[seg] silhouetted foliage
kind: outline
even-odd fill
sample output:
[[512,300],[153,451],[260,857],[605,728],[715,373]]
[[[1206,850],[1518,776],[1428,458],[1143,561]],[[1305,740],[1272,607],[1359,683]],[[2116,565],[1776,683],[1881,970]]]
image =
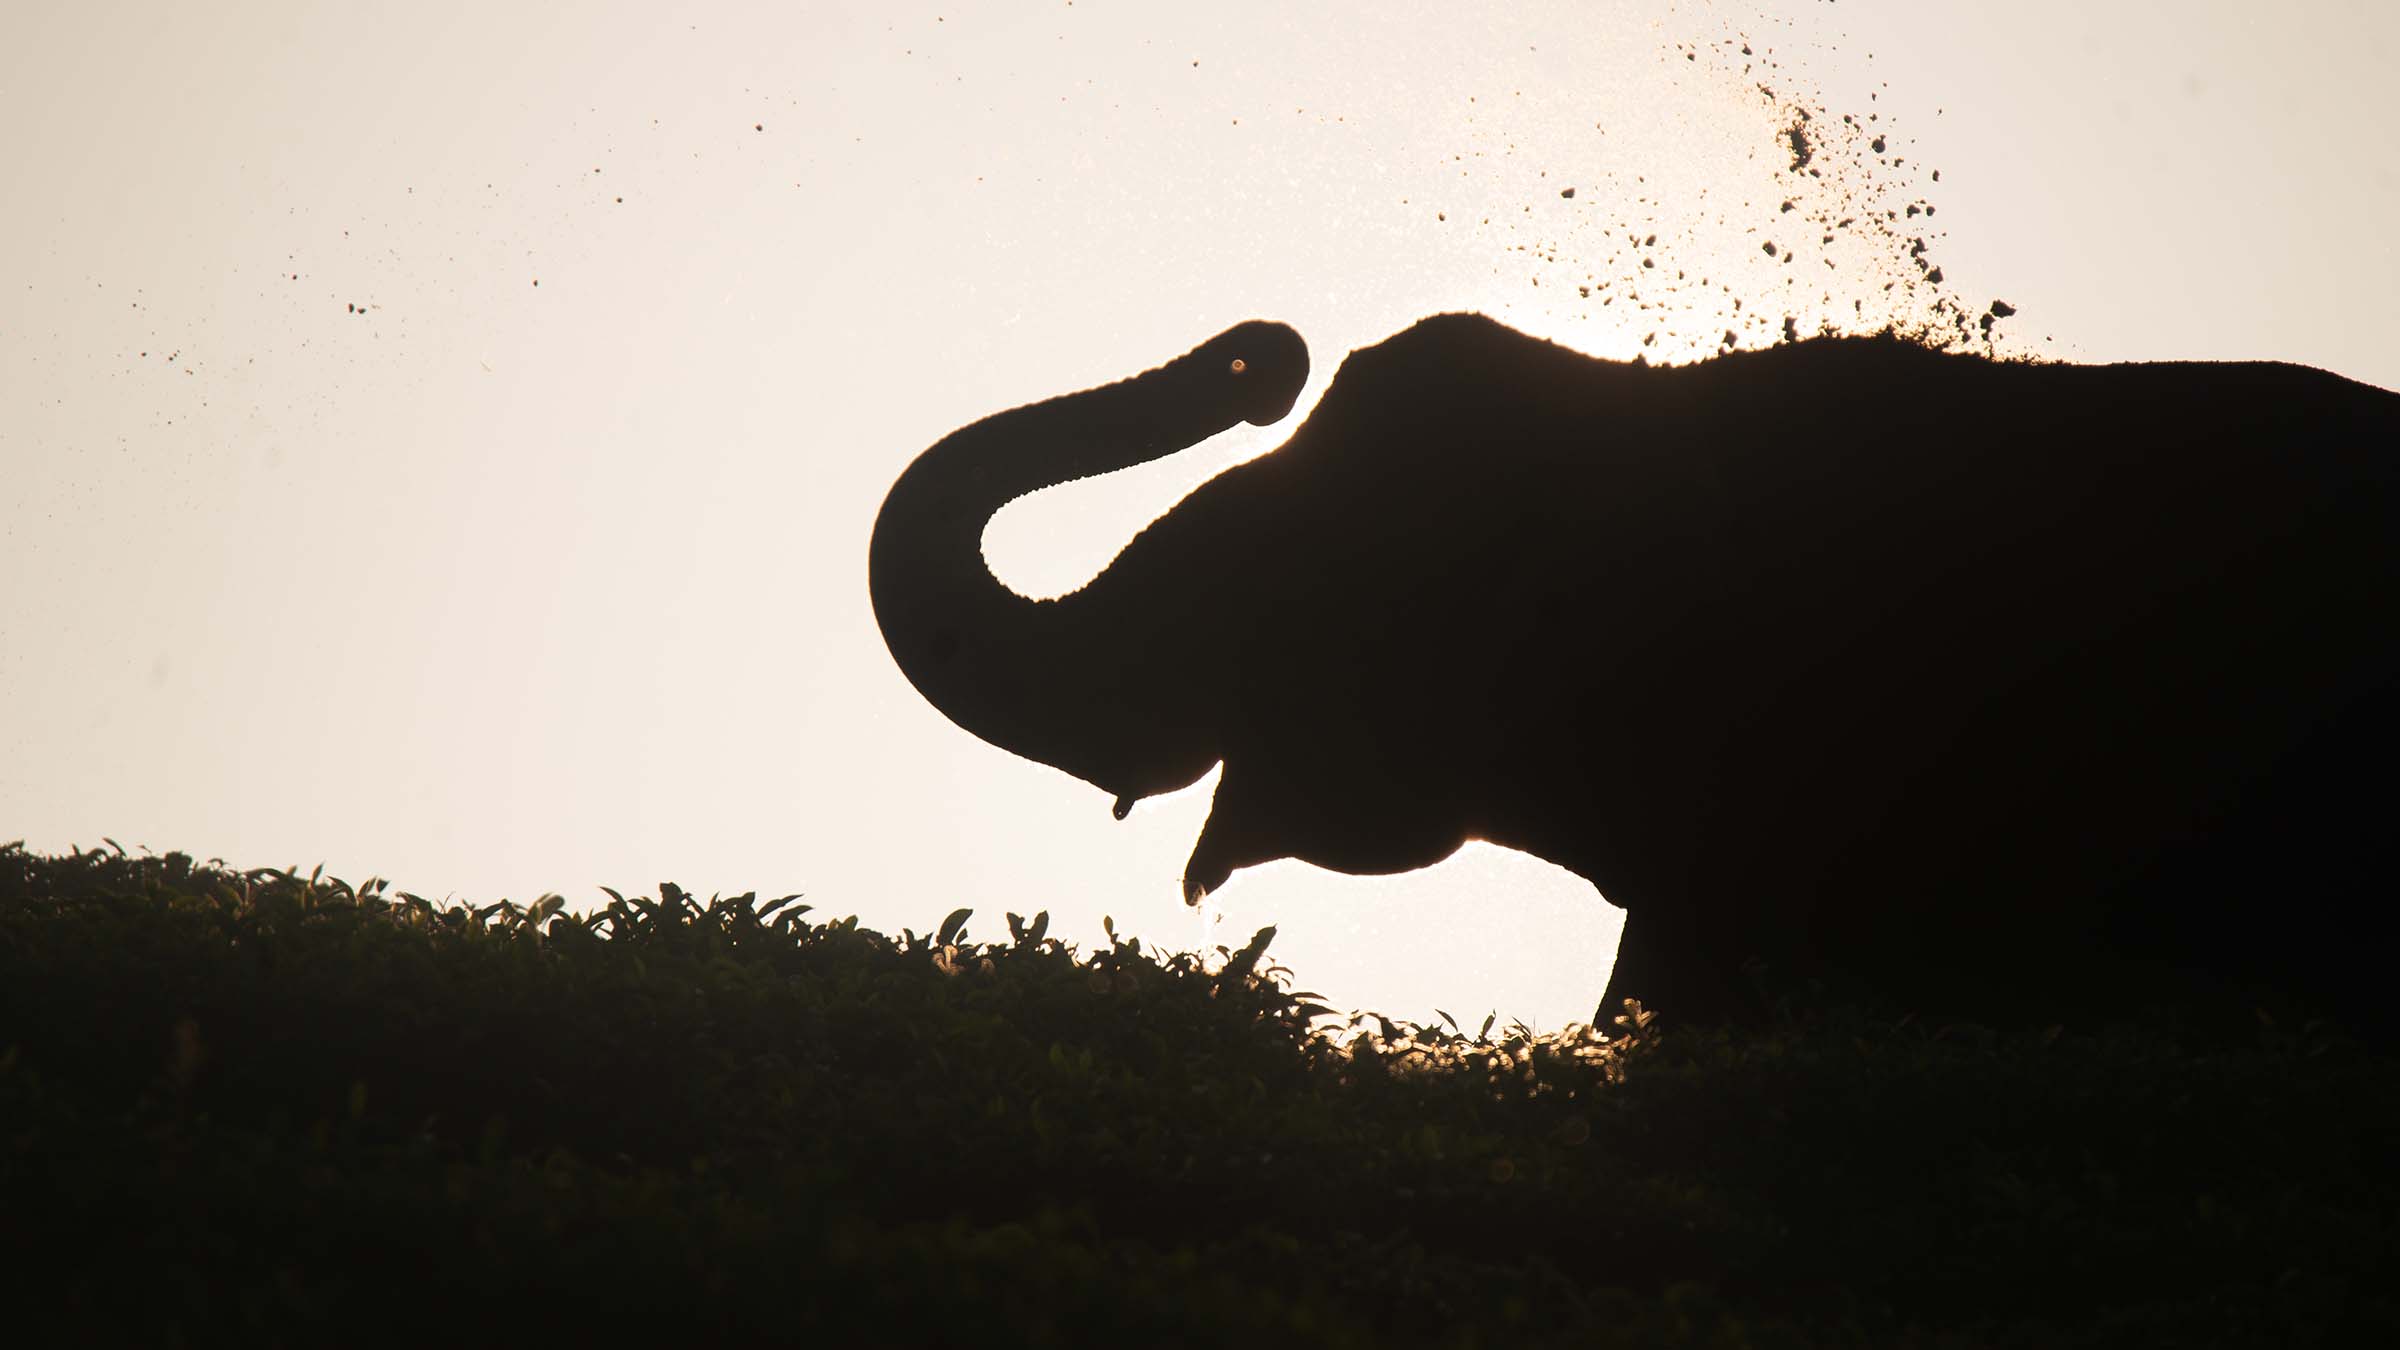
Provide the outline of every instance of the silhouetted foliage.
[[1011,915],[1011,941],[975,943],[971,911],[897,940],[756,897],[617,896],[587,916],[537,904],[447,905],[319,877],[95,851],[51,858],[0,849],[0,1292],[18,1342],[310,1344],[538,1337],[860,1344],[1482,1346],[2361,1344],[2393,1336],[2400,1083],[2392,1062],[2316,1028],[2272,1026],[2217,1044],[2136,1028],[2020,1034],[1812,1013],[1749,1033],[1677,1031],[1671,1010],[1633,1013],[1615,1034],[1463,1031],[1353,1016],[1349,1043],[1309,1029],[1330,1020],[1264,958],[1271,933],[1203,961],[1119,940],[1080,954]]

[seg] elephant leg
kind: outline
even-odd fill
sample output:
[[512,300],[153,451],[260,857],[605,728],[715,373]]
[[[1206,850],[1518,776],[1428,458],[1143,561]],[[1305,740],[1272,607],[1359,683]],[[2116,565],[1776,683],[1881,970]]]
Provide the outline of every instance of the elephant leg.
[[1621,1011],[1625,999],[1635,999],[1674,1025],[1701,1025],[1748,1017],[1762,1010],[1732,953],[1707,937],[1706,926],[1689,913],[1668,905],[1654,909],[1628,909],[1614,965],[1600,1009],[1603,1025]]

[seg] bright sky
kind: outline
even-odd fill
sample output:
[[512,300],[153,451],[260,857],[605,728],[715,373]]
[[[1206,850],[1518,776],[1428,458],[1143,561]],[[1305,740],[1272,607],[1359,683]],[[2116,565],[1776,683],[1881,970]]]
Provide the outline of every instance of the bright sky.
[[[1394,3],[816,3],[552,6],[462,4],[179,6],[30,2],[0,16],[0,257],[0,834],[48,851],[113,839],[480,900],[654,886],[786,894],[892,932],[974,904],[976,934],[1043,907],[1068,939],[1096,943],[1101,919],[1171,948],[1199,935],[1174,886],[1210,784],[1112,820],[1102,793],[973,740],[920,701],[884,653],[864,589],[867,533],[884,490],[919,448],[984,413],[1143,370],[1245,317],[1282,318],[1309,336],[1323,386],[1342,354],[1439,310],[1478,309],[1602,356],[1683,359],[1829,320],[1866,326],[2012,302],[2001,348],[2077,359],[2278,358],[2400,388],[2396,258],[2399,5],[2199,3]],[[1617,926],[1590,886],[1541,863],[1480,846],[1412,878],[1336,879],[1288,863],[1235,878],[1216,942],[1279,923],[1275,953],[1336,1004],[1521,1017],[1549,1029],[1592,1013]],[[1192,484],[1288,435],[1288,423],[1009,509],[986,538],[1003,578],[1033,594],[1073,587]],[[1797,108],[1821,178],[1791,172]]]

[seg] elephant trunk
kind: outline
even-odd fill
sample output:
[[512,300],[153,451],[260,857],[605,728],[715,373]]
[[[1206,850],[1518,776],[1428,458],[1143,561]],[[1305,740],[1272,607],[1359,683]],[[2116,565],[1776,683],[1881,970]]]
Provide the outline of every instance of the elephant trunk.
[[[1131,799],[1183,786],[1215,763],[1214,745],[1196,743],[1158,680],[1155,653],[1143,651],[1142,618],[1095,604],[1089,590],[1042,602],[1012,593],[992,575],[982,555],[981,538],[991,515],[1014,499],[1045,487],[1138,464],[1190,447],[1244,420],[1264,425],[1287,414],[1308,374],[1307,349],[1297,333],[1282,324],[1240,324],[1181,358],[1129,380],[999,413],[943,438],[916,458],[891,489],[877,517],[870,548],[869,586],[878,624],[896,663],[925,698],[957,724],[996,746],[1066,771],[1120,797],[1120,815]],[[1130,604],[1157,604],[1156,598],[1134,595]]]

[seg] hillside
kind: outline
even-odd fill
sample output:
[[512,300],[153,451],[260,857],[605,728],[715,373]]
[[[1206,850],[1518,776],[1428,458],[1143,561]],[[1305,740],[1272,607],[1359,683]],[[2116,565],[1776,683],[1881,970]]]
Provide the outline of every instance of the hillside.
[[1999,1033],[1805,1010],[1756,1035],[1680,1027],[1666,1008],[1645,1024],[1543,1036],[1352,1019],[1366,1033],[1339,1044],[1260,939],[1203,961],[1123,939],[1079,953],[1013,916],[955,914],[894,938],[747,895],[701,901],[672,886],[575,917],[544,901],[468,908],[316,877],[99,851],[45,858],[11,845],[0,862],[0,1280],[20,1342],[310,1344],[543,1337],[828,1344],[1498,1346],[2361,1344],[2400,1337],[2400,1076],[2390,1059],[2321,1029],[2268,1025],[2215,1044],[2154,1026]]

